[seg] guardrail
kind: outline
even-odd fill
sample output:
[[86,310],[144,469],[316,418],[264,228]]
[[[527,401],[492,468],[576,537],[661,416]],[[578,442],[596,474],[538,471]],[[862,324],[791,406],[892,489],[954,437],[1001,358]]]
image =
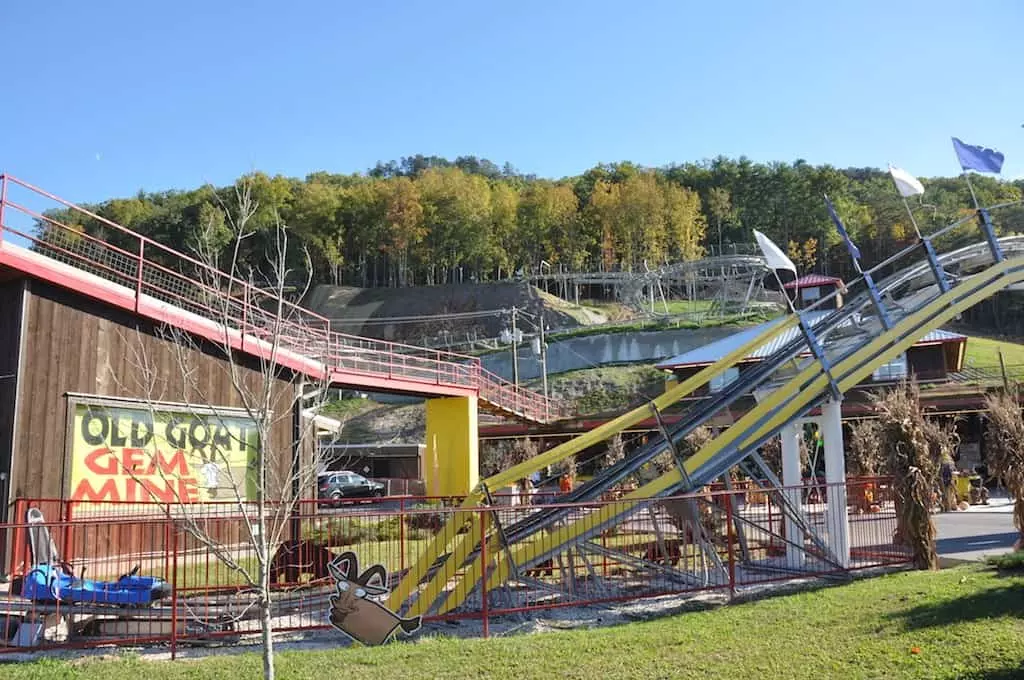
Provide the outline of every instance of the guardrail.
[[[136,313],[151,309],[173,311],[174,323],[193,322],[216,336],[211,340],[236,343],[241,351],[288,353],[324,367],[330,373],[400,380],[430,386],[459,387],[478,391],[479,397],[505,412],[528,419],[546,421],[564,412],[548,398],[482,370],[479,358],[332,331],[329,319],[242,280],[9,175],[0,175],[0,242],[6,241],[120,287],[115,293],[130,293]],[[28,204],[41,201],[52,209],[35,209]],[[19,217],[28,224],[14,226]]]

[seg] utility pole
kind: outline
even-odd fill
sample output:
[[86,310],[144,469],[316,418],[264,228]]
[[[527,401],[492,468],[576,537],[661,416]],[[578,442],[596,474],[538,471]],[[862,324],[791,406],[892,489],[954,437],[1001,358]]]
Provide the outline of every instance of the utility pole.
[[545,323],[542,308],[539,315],[539,324],[540,354],[542,374],[543,393],[546,401],[549,397],[547,368],[546,359],[546,345],[544,332],[545,330]]
[[517,309],[514,305],[511,311],[512,352],[514,384],[518,389],[519,383],[518,347],[517,314]]

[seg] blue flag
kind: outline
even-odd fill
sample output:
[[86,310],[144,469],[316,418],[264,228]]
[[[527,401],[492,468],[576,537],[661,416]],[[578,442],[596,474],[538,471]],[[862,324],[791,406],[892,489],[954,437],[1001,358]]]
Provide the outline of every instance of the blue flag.
[[1000,174],[1005,155],[998,151],[975,145],[968,145],[953,136],[952,141],[961,166],[963,170],[975,170],[980,172]]
[[832,203],[826,194],[825,201],[831,218],[835,224],[840,235],[843,239],[851,255],[854,260],[859,260],[861,256],[859,249],[853,242],[846,231],[842,222],[836,212]]

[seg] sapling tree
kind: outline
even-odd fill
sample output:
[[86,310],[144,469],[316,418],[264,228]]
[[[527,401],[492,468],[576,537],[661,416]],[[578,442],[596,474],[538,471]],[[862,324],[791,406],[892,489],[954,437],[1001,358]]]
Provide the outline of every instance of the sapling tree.
[[[136,330],[137,342],[129,343],[133,385],[123,391],[140,395],[155,418],[171,401],[176,411],[187,411],[210,432],[205,446],[190,453],[200,458],[192,466],[206,469],[216,480],[218,506],[213,507],[179,495],[165,507],[177,528],[237,576],[251,594],[252,602],[244,608],[259,611],[264,679],[274,679],[274,604],[278,591],[272,588],[272,562],[281,544],[301,538],[296,515],[301,499],[313,493],[318,472],[327,466],[318,441],[317,414],[326,399],[329,378],[326,359],[317,360],[317,354],[327,355],[326,331],[311,314],[284,301],[286,280],[290,281],[289,230],[274,212],[259,236],[270,243],[263,268],[241,267],[239,254],[245,241],[256,234],[252,221],[259,208],[247,183],[238,184],[232,198],[210,212],[195,240],[196,266],[190,282],[175,281],[184,292],[171,302],[182,308],[197,309],[216,326],[212,337],[199,338],[176,325],[166,325],[156,330],[173,357],[169,375],[165,357],[155,357],[141,330]],[[284,367],[286,354],[305,356],[307,368],[300,371]],[[229,384],[228,396],[211,394],[212,383]],[[238,540],[225,536],[225,525],[240,526]],[[238,473],[238,450],[248,451],[244,472]],[[158,457],[159,441],[146,453]],[[124,386],[125,376],[114,376]]]

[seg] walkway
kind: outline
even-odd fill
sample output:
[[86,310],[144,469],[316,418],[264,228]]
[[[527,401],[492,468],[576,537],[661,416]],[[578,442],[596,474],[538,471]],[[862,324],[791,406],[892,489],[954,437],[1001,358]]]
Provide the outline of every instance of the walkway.
[[965,511],[934,514],[934,520],[938,534],[937,548],[944,565],[964,561],[980,561],[989,555],[994,555],[1010,551],[1019,534],[1014,526],[1012,517],[1013,505],[1006,497],[993,497],[988,506],[973,506]]
[[[327,377],[332,384],[359,389],[430,397],[477,396],[483,410],[540,423],[553,422],[564,415],[559,406],[541,394],[518,387],[484,369],[477,358],[334,332],[328,319],[218,270],[13,177],[0,174],[0,270],[14,271],[60,285],[160,323],[166,323],[192,334],[317,378]],[[88,223],[98,228],[86,230]]]

